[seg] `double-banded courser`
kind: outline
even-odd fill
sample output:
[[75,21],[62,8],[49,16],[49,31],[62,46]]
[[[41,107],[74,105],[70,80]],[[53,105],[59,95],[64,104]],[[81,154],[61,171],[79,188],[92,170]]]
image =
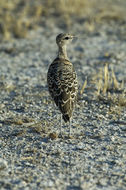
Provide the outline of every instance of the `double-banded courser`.
[[[78,91],[77,76],[72,63],[69,60],[67,56],[66,48],[68,44],[70,43],[75,36],[74,36],[70,34],[66,34],[60,33],[56,38],[56,42],[58,46],[58,53],[57,58],[53,61],[49,67],[47,76],[47,80],[49,92],[52,98],[59,109],[65,122],[70,122],[71,116],[72,118],[72,113],[76,103],[77,95]],[[61,124],[62,126],[62,121]],[[71,128],[70,124],[69,125]]]

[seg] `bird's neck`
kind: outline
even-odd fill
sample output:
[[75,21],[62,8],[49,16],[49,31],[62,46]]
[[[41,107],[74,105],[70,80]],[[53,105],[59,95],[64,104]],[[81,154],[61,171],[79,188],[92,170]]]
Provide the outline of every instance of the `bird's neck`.
[[66,46],[59,46],[58,53],[58,58],[63,59],[67,59],[68,60],[66,48]]

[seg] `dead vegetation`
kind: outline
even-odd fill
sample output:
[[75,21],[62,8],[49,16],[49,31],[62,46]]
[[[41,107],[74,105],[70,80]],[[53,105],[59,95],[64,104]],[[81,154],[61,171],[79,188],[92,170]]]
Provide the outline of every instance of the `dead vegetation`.
[[126,107],[126,94],[124,86],[124,82],[123,80],[119,82],[117,79],[116,75],[114,71],[114,68],[109,65],[106,63],[103,69],[102,67],[97,74],[93,77],[93,83],[95,84],[96,88],[96,95],[99,101],[101,101],[106,104],[109,104],[110,106],[110,110],[109,114],[116,114],[120,115],[123,108],[124,107]]
[[126,7],[120,4],[116,3],[118,2],[112,3],[101,0],[100,2],[97,0],[77,0],[79,1],[73,0],[52,0],[54,1],[48,0],[35,0],[37,1],[30,0],[24,1],[26,0],[15,0],[11,1],[5,0],[1,0],[0,3],[0,39],[3,40],[3,39],[8,40],[12,39],[14,37],[19,38],[23,38],[27,36],[27,32],[31,29],[34,29],[39,26],[43,26],[43,22],[46,23],[46,21],[53,18],[54,23],[59,21],[59,19],[63,21],[65,26],[69,26],[73,24],[73,18],[79,22],[84,22],[86,28],[91,31],[95,29],[94,28],[95,22],[102,22],[114,20],[125,20],[126,13],[125,8]]
[[120,92],[123,91],[124,87],[124,81],[121,81],[121,83],[119,83],[114,72],[114,71],[113,67],[110,67],[110,70],[107,62],[104,67],[105,68],[101,68],[99,72],[94,78],[95,80],[96,78],[97,94],[99,96],[101,94],[105,95],[107,92],[109,95],[110,91],[112,93]]

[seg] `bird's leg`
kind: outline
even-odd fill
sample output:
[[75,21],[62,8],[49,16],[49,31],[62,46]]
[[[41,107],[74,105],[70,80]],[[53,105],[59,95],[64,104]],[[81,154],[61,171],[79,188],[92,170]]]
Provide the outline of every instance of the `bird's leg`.
[[70,118],[69,125],[69,138],[71,135],[71,120]]
[[62,136],[62,113],[61,115],[60,118],[61,116],[60,123],[60,136]]

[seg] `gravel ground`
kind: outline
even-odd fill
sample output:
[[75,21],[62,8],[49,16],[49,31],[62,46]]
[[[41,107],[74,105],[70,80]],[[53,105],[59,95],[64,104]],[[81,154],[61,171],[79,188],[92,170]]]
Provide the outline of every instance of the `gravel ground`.
[[[112,22],[111,24],[98,25],[95,33],[89,33],[84,31],[84,25],[75,23],[73,33],[83,37],[69,46],[68,53],[70,59],[74,65],[78,76],[79,86],[79,90],[87,77],[87,85],[82,95],[79,95],[77,105],[73,115],[72,128],[72,137],[68,139],[68,125],[63,125],[63,138],[59,137],[60,119],[60,115],[50,98],[48,92],[46,78],[48,67],[55,57],[57,49],[55,42],[55,36],[62,32],[59,28],[52,25],[30,32],[28,39],[17,40],[0,44],[0,158],[0,189],[35,189],[58,189],[77,190],[82,189],[97,190],[101,189],[106,190],[126,190],[126,106],[121,107],[106,100],[108,99],[100,100],[96,94],[97,88],[97,84],[92,83],[92,78],[103,68],[106,61],[111,69],[113,65],[115,74],[119,82],[123,80],[126,82],[126,37],[125,39],[126,29],[125,24]],[[115,94],[123,93],[119,91]]]

